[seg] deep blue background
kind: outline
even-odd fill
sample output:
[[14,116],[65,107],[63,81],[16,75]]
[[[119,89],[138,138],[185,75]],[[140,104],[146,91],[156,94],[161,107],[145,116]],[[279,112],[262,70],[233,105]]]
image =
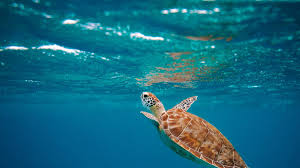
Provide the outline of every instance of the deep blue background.
[[[6,167],[118,167],[151,167],[155,166],[162,167],[167,166],[178,167],[195,167],[199,166],[190,161],[182,158],[166,147],[160,140],[156,130],[151,123],[138,112],[144,109],[135,102],[127,103],[102,104],[102,102],[97,103],[57,105],[38,104],[17,104],[1,105],[0,122],[1,144],[1,166]],[[273,105],[262,107],[261,102],[250,105],[235,106],[222,104],[217,107],[199,105],[196,101],[190,111],[206,119],[220,129],[230,140],[241,154],[249,166],[254,167],[293,167],[300,164],[297,155],[299,136],[298,131],[299,125],[298,121],[297,105]],[[163,98],[166,103],[174,105],[175,101],[167,101]]]

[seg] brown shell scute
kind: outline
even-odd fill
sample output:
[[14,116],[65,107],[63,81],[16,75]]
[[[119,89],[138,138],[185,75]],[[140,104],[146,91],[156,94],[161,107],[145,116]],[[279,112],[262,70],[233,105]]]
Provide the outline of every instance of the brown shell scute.
[[209,132],[206,137],[198,151],[201,152],[202,150],[203,155],[212,159],[212,160],[216,160],[215,159],[221,150],[223,142],[219,140],[216,136]]
[[[167,124],[168,128],[164,130],[167,135],[176,143],[186,150],[193,154],[195,156],[219,168],[246,168],[246,165],[240,156],[229,141],[212,125],[199,117],[192,114],[184,111],[180,109],[171,109],[161,115],[161,124],[163,125]],[[165,126],[162,128],[166,128]]]
[[198,148],[199,149],[202,144],[201,142],[203,142],[205,138],[208,133],[208,131],[205,127],[201,126],[202,125],[198,123],[193,120],[191,120],[189,124],[186,128],[184,132],[178,137],[178,139],[184,142],[186,142],[186,145],[192,148],[193,148],[196,152]]
[[[168,115],[167,122],[169,126],[169,129],[172,135],[178,137],[183,131],[187,126],[190,120],[192,120],[187,116],[183,114],[185,113],[174,113],[171,111],[167,113]],[[181,124],[178,124],[179,123]]]
[[166,121],[168,119],[168,115],[165,113],[163,113],[160,118],[161,118],[162,121]]

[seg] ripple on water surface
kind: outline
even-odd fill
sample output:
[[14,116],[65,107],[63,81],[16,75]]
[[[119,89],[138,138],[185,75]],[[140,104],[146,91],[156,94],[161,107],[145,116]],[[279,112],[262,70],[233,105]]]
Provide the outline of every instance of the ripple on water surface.
[[[67,2],[59,4],[42,1],[35,1],[24,3],[17,1],[1,3],[0,7],[7,16],[7,25],[2,28],[6,33],[2,36],[5,40],[0,41],[1,95],[2,100],[22,99],[28,96],[37,98],[41,96],[55,97],[56,94],[69,95],[71,99],[97,99],[102,96],[116,95],[117,100],[135,96],[142,91],[147,90],[155,92],[159,95],[170,95],[190,92],[191,95],[200,95],[208,102],[217,96],[225,101],[229,96],[232,102],[238,102],[247,95],[256,94],[268,95],[270,98],[279,99],[286,95],[292,100],[299,92],[299,57],[299,43],[300,35],[296,17],[286,10],[286,5],[261,3],[211,3],[205,2],[197,4],[190,2],[173,4],[163,3],[159,6],[153,5],[146,8],[136,8],[127,3],[121,10],[104,3],[100,11],[92,6],[86,6],[89,10],[83,11],[75,4],[71,5]],[[139,2],[135,6],[144,6],[144,2]],[[23,33],[17,36],[11,36],[19,32]]]

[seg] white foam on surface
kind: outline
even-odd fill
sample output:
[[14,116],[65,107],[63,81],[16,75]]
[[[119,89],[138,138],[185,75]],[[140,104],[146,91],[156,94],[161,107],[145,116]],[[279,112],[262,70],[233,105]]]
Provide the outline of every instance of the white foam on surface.
[[147,36],[142,34],[138,32],[134,32],[136,33],[131,33],[130,36],[132,38],[140,38],[148,40],[153,40],[164,41],[164,38],[163,37],[159,37]]
[[170,9],[170,13],[178,13],[179,11],[179,9],[173,8],[175,9]]
[[62,24],[75,24],[79,22],[79,19],[74,20],[70,19],[65,19],[67,20],[64,20]]
[[101,56],[103,57],[100,57],[102,60],[109,61],[109,59],[105,57]]
[[8,46],[3,49],[7,50],[28,50],[28,48],[21,46]]
[[215,11],[213,12],[220,12],[220,10],[221,9],[217,8],[212,9]]
[[167,10],[162,10],[161,13],[164,14],[169,14],[169,11]]
[[80,53],[81,53],[83,52],[77,49],[72,49],[66,48],[55,44],[53,45],[43,45],[37,48],[38,49],[48,49],[57,51],[58,50],[63,51],[67,53],[71,53],[77,55]]
[[99,23],[87,22],[89,23],[81,24],[80,25],[81,27],[89,30],[99,30],[100,29],[101,31],[101,24]]

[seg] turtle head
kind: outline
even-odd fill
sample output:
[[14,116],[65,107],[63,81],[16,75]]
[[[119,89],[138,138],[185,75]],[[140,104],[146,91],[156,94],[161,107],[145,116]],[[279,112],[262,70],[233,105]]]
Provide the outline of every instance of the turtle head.
[[164,107],[163,105],[157,97],[153,94],[149,92],[143,92],[141,95],[142,104],[152,112],[156,116],[160,114],[165,111]]

